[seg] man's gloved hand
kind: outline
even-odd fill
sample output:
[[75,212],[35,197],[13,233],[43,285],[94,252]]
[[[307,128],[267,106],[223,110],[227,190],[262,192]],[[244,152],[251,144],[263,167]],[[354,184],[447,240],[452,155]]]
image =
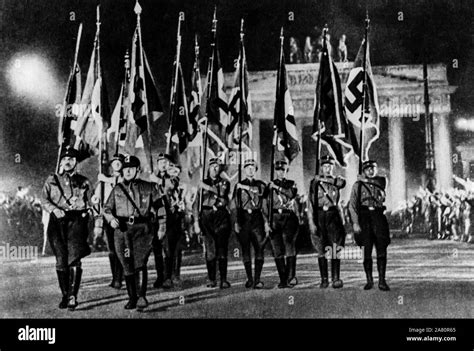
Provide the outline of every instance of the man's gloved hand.
[[65,211],[64,211],[61,209],[57,208],[53,210],[53,214],[59,219],[65,217]]

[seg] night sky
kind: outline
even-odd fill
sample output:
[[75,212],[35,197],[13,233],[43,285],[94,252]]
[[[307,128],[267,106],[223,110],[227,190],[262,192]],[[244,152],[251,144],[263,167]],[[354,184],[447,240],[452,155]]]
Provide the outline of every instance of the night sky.
[[[238,53],[240,17],[246,19],[246,46],[249,70],[275,70],[278,58],[279,30],[284,24],[287,38],[293,36],[303,43],[306,35],[317,36],[324,24],[328,24],[333,46],[337,46],[337,38],[346,33],[350,61],[355,57],[362,38],[366,4],[371,18],[371,57],[373,65],[421,64],[424,52],[428,63],[447,63],[450,84],[460,86],[453,98],[453,108],[457,113],[468,115],[474,113],[473,78],[474,72],[472,44],[473,26],[472,15],[474,4],[470,1],[419,1],[407,0],[389,1],[335,0],[331,1],[225,0],[218,2],[218,39],[224,70],[229,72]],[[79,60],[85,80],[95,32],[96,0],[3,0],[0,5],[0,38],[2,45],[0,52],[1,75],[0,146],[2,150],[0,157],[0,184],[10,191],[13,183],[25,183],[39,189],[47,173],[53,171],[56,160],[58,119],[54,117],[55,106],[61,103],[74,52],[75,38],[79,22],[83,22],[84,27]],[[180,1],[141,0],[143,43],[160,90],[167,107],[171,81],[172,62],[176,46],[176,27],[179,11],[184,11],[186,16],[183,31],[182,65],[189,84],[194,52],[193,42],[195,33],[199,34],[201,49],[201,73],[206,72],[210,40],[211,19],[215,1],[199,0]],[[111,108],[115,103],[123,73],[123,56],[130,43],[137,19],[133,11],[135,0],[102,0],[101,51],[105,80],[108,88]],[[24,53],[38,55],[49,65],[55,88],[51,95],[34,101],[13,91],[6,77],[15,57]],[[288,21],[288,11],[294,11],[294,22]],[[452,59],[458,59],[459,68],[452,68]],[[460,141],[471,135],[457,135]],[[16,164],[14,158],[21,155],[21,162]],[[16,180],[5,182],[15,174]],[[399,20],[402,11],[404,20]]]

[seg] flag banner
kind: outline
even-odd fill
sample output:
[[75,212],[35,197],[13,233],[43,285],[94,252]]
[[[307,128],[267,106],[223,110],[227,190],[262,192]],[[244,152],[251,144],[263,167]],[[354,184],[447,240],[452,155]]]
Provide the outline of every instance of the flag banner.
[[80,112],[75,129],[75,148],[79,150],[82,159],[94,155],[98,155],[100,147],[99,141],[105,142],[103,136],[110,123],[110,110],[107,95],[107,90],[103,80],[101,66],[99,58],[99,31],[97,31],[95,39],[89,67],[80,105]]
[[157,88],[144,50],[141,43],[140,32],[140,28],[138,24],[132,38],[130,82],[128,92],[128,103],[129,105],[127,133],[125,141],[124,149],[126,153],[134,155],[138,154],[146,156],[141,160],[144,165],[149,165],[151,158],[150,152],[151,148],[151,141],[149,137],[149,129],[155,121],[163,115],[163,109]]
[[[234,78],[234,86],[231,92],[228,109],[229,113],[229,123],[226,129],[227,137],[227,145],[231,153],[227,160],[227,167],[226,174],[230,180],[234,180],[238,176],[239,164],[240,162],[244,163],[247,158],[255,158],[251,148],[252,136],[251,111],[251,102],[248,90],[248,74],[244,44],[241,42],[240,52]],[[241,118],[241,128],[239,125]]]
[[[208,154],[207,158],[216,157],[225,157],[228,151],[226,140],[226,128],[228,124],[228,102],[226,93],[224,87],[224,75],[221,65],[217,43],[213,43],[212,55],[210,59],[210,65],[208,73],[206,94],[208,98],[206,102],[207,132],[207,142]],[[207,89],[211,90],[208,93]]]
[[299,144],[297,135],[293,104],[287,82],[287,75],[284,58],[284,53],[280,58],[280,64],[278,74],[279,79],[277,87],[274,117],[274,128],[275,132],[273,144],[275,148],[275,160],[286,158],[290,164],[290,162],[297,157],[301,149]]
[[[361,145],[360,138],[360,133],[363,104],[364,56],[364,42],[363,40],[361,46],[354,62],[354,66],[349,73],[345,90],[345,109],[347,117],[354,132],[356,137],[353,141],[354,151],[358,156]],[[378,97],[370,62],[369,47],[369,42],[367,43],[366,68],[366,72],[367,102],[369,111],[364,111],[364,119],[363,161],[369,159],[369,151],[372,144],[379,136],[379,127],[380,123]]]
[[187,167],[188,173],[191,177],[201,165],[201,155],[203,142],[202,135],[204,128],[202,125],[203,121],[202,105],[202,88],[200,70],[200,63],[198,54],[199,48],[197,45],[197,38],[196,41],[196,53],[191,80],[191,93],[189,107],[189,119],[195,135],[191,135],[190,142],[187,149]]
[[75,142],[75,136],[74,131],[76,127],[77,121],[80,111],[80,105],[82,89],[81,80],[81,72],[80,67],[77,63],[68,80],[66,91],[66,95],[63,106],[61,106],[58,136],[58,145],[63,147],[70,146],[74,146]]
[[170,113],[170,127],[168,135],[167,150],[167,154],[171,156],[179,165],[180,162],[180,155],[185,151],[194,132],[194,130],[189,120],[188,103],[185,90],[185,86],[180,62],[178,64],[178,68],[177,82],[175,82],[175,94]]
[[[340,78],[335,64],[326,47],[322,53],[316,91],[315,100],[313,131],[313,138],[316,139],[321,135],[321,143],[325,146],[327,150],[342,167],[346,167],[345,157],[352,149],[352,140],[355,136],[349,127],[345,114],[342,101],[342,92]],[[318,122],[320,130],[318,134]]]

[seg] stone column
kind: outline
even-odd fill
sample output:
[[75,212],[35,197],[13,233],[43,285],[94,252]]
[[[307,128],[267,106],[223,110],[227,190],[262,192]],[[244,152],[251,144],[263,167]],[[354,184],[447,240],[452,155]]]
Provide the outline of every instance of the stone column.
[[452,166],[452,154],[450,132],[448,121],[448,113],[433,113],[433,134],[436,174],[437,188],[441,190],[446,190],[452,188],[452,177],[453,173]]
[[400,203],[406,199],[406,179],[405,164],[404,145],[402,125],[402,119],[398,117],[388,117],[388,124],[389,146],[390,165],[389,184],[388,192],[389,197],[387,202],[388,208],[393,209],[397,207]]

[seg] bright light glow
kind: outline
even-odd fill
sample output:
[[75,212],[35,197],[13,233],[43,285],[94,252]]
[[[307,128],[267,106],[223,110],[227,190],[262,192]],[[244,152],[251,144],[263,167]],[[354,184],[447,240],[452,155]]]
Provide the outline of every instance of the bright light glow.
[[58,89],[58,84],[55,78],[55,75],[48,63],[46,59],[36,54],[29,54],[21,53],[12,58],[8,66],[7,73],[7,78],[14,92],[39,103],[48,102],[56,102],[61,98]]
[[474,119],[458,118],[455,122],[455,126],[457,130],[464,131],[474,131]]

